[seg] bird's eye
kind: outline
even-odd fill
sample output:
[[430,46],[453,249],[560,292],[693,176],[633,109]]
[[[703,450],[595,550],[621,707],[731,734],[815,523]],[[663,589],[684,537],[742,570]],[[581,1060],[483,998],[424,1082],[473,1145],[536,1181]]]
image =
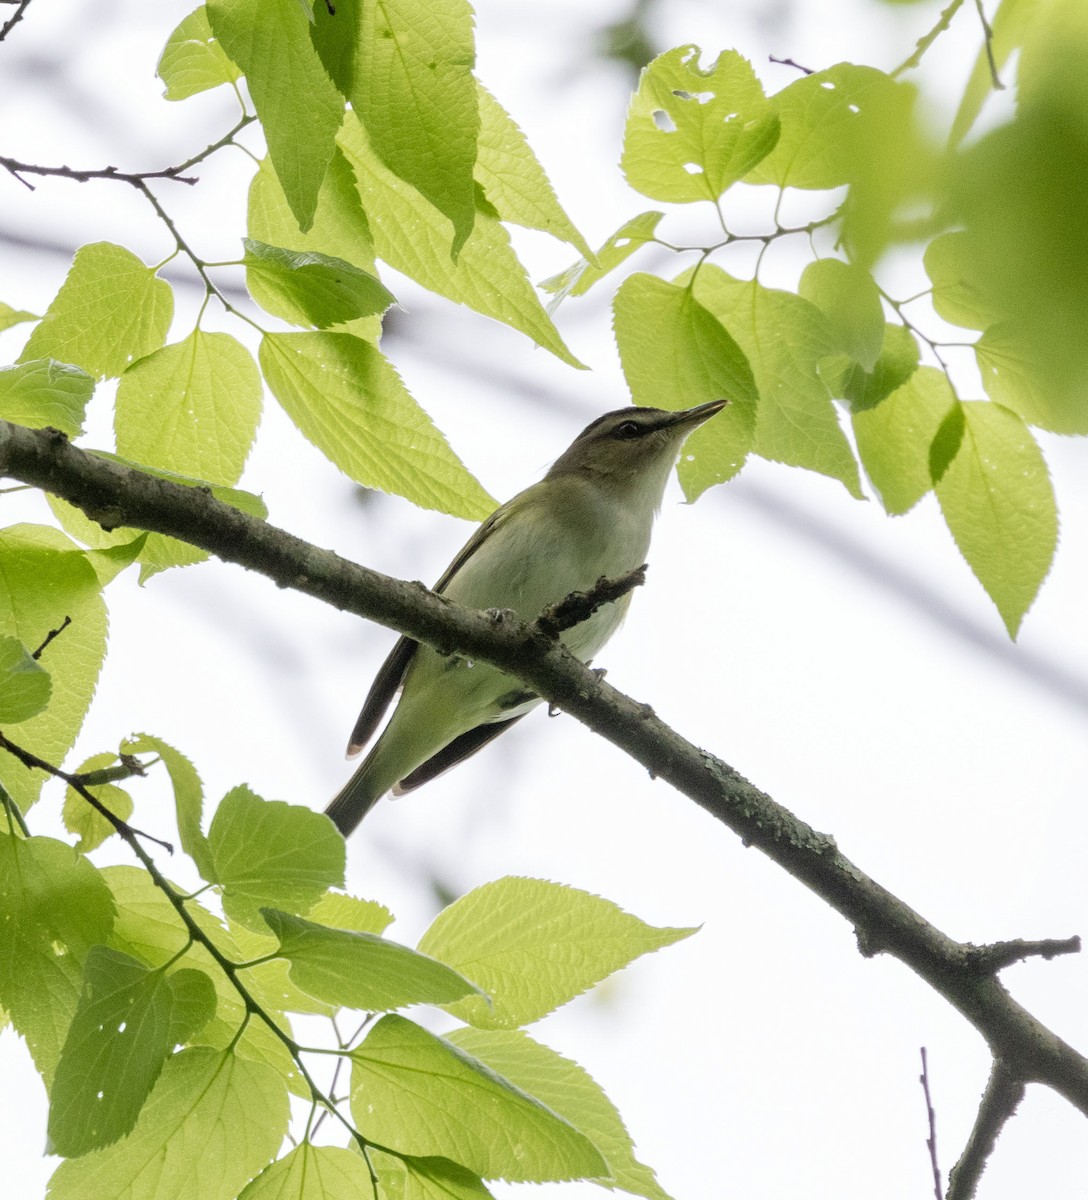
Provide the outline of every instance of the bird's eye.
[[640,427],[635,421],[625,421],[616,427],[614,434],[617,438],[624,439],[630,439],[638,436],[641,432]]

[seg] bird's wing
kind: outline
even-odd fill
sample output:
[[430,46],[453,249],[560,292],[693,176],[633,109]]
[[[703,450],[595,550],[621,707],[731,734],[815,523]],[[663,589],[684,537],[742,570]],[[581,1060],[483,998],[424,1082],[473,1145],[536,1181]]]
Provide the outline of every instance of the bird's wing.
[[460,735],[395,785],[392,790],[395,796],[403,795],[438,777],[477,752],[523,717],[524,713],[506,720],[482,724]]
[[[414,640],[401,636],[379,670],[365,700],[350,737],[347,752],[349,758],[357,756],[369,741],[400,688],[418,646]],[[468,560],[487,537],[504,522],[509,512],[509,505],[503,505],[478,527],[447,568],[432,590],[440,594],[444,591],[458,571]]]

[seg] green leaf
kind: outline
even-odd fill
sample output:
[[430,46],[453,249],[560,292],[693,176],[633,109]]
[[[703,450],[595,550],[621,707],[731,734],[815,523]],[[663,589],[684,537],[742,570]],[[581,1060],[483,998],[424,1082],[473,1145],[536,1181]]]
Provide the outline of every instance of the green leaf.
[[991,20],[992,36],[980,48],[952,124],[949,139],[950,146],[956,147],[971,129],[993,87],[993,71],[989,62],[992,54],[994,67],[1000,72],[1006,65],[1012,53],[1022,45],[1034,23],[1041,0],[1001,0]]
[[393,366],[373,344],[346,333],[266,334],[260,349],[260,360],[268,386],[302,433],[351,478],[366,486],[401,495],[421,506],[480,520],[496,507],[494,502],[467,471],[405,387]]
[[378,1174],[378,1200],[491,1200],[492,1196],[479,1177],[458,1164],[442,1157],[402,1157],[371,1150],[372,1161]]
[[321,63],[310,39],[309,21],[297,0],[209,0],[207,10],[212,30],[227,54],[243,71],[268,144],[269,155],[290,206],[301,229],[308,230],[312,224],[319,191],[334,150],[336,132],[342,120],[344,104]]
[[114,902],[102,875],[84,858],[64,843],[41,836],[23,840],[0,832],[0,1003],[9,1015],[13,1026],[25,1039],[36,1066],[49,1085],[79,996],[83,962],[92,947],[108,939],[115,914]]
[[757,392],[747,357],[716,317],[694,298],[691,290],[642,273],[627,277],[614,296],[614,330],[626,381],[636,404],[675,410],[718,399],[729,399],[729,405],[717,418],[694,432],[686,443],[678,473],[689,501],[715,483],[724,482],[739,472],[751,447],[756,424]]
[[474,982],[494,1000],[491,1005],[476,995],[446,1008],[456,1016],[484,1028],[507,1028],[536,1021],[640,956],[692,935],[694,928],[653,928],[603,898],[580,890],[541,880],[507,877],[474,889],[441,912],[420,940],[419,949],[442,960]]
[[476,991],[473,984],[440,961],[372,934],[330,928],[266,907],[261,914],[280,941],[279,953],[290,960],[290,977],[295,984],[309,994],[333,1004],[372,1011],[395,1009],[418,1003],[445,1004]]
[[670,1200],[656,1179],[653,1170],[636,1159],[633,1144],[619,1113],[600,1087],[582,1067],[536,1041],[523,1031],[498,1031],[463,1028],[453,1031],[448,1037],[449,1041],[540,1101],[587,1136],[604,1156],[608,1167],[606,1186],[644,1197],[648,1200]]
[[238,1200],[356,1200],[374,1193],[366,1160],[357,1152],[330,1146],[317,1146],[305,1141],[267,1168],[242,1191]]
[[180,22],[168,39],[158,62],[156,73],[166,86],[163,97],[173,101],[181,100],[225,83],[232,83],[239,78],[240,72],[218,43],[212,31],[205,6],[202,4]]
[[188,758],[160,738],[146,733],[138,733],[121,744],[121,752],[134,755],[147,754],[159,755],[166,769],[174,792],[177,824],[182,848],[193,860],[203,879],[212,882],[213,865],[211,851],[201,828],[203,793],[200,777]]
[[[133,958],[103,946],[92,947],[84,965],[82,992],[58,1064],[52,1088],[48,1132],[54,1152],[72,1158],[111,1144],[131,1131],[144,1104],[178,1038],[179,1028],[171,982],[161,971],[149,970]],[[207,977],[193,970],[179,976],[186,979],[196,1006],[186,1012],[186,1021],[205,1023],[215,1010],[214,990]]]
[[655,240],[655,231],[665,213],[649,210],[628,221],[609,237],[593,259],[585,257],[562,272],[539,283],[541,289],[555,295],[550,307],[552,312],[565,297],[582,295],[644,245]]
[[[270,1065],[295,1093],[308,1098],[309,1092],[284,1044],[260,1021],[247,1020],[246,1006],[221,967],[201,944],[189,945],[189,934],[170,901],[144,871],[135,868],[112,867],[103,872],[117,901],[118,913],[110,945],[151,966],[162,966],[176,959],[183,950],[186,967],[198,970],[209,978],[217,995],[216,1014],[200,1032],[200,1043],[222,1049],[234,1047],[241,1056]],[[231,961],[240,962],[247,958],[224,925],[197,901],[189,900],[186,907],[195,921]],[[290,1035],[290,1027],[278,1002],[281,997],[267,991],[258,969],[246,974],[247,986],[264,1012]],[[169,967],[172,979],[178,968]],[[173,885],[179,894],[187,890]]]
[[54,427],[71,438],[81,434],[86,405],[94,391],[95,381],[80,368],[48,359],[38,359],[11,366],[0,368],[0,417],[31,428]]
[[129,542],[123,542],[116,546],[107,547],[101,550],[87,550],[86,558],[96,572],[100,585],[104,588],[124,570],[138,560],[145,547],[149,535],[141,532]]
[[393,914],[383,905],[375,901],[357,898],[353,896],[329,891],[310,908],[308,915],[310,919],[322,925],[350,931],[380,934],[393,922]]
[[919,365],[919,347],[913,333],[903,325],[888,323],[884,329],[882,350],[873,370],[868,372],[846,354],[833,355],[819,364],[819,373],[835,397],[846,400],[855,413],[874,407],[909,379]]
[[[71,617],[71,624],[45,648],[40,663],[49,671],[53,684],[49,707],[20,725],[19,743],[50,763],[60,763],[74,742],[94,692],[106,649],[106,612],[97,575],[83,552],[56,529],[44,526],[16,525],[0,531],[0,634],[10,635],[25,645],[38,647],[47,635]],[[10,793],[24,812],[36,800],[44,780],[41,773],[18,768],[4,781]]]
[[699,67],[700,47],[688,45],[672,49],[656,58],[643,71],[628,113],[621,165],[630,186],[654,199],[675,202],[714,201],[772,151],[779,137],[779,122],[749,62],[735,51],[724,51],[707,71]]
[[40,320],[40,316],[25,310],[18,310],[7,304],[0,302],[0,332],[24,322]]
[[358,64],[349,98],[376,153],[393,174],[411,185],[452,224],[453,237],[445,252],[456,258],[472,231],[476,213],[474,171],[480,122],[476,85],[472,71],[475,59],[472,9],[466,0],[378,0],[358,5]]
[[233,485],[240,476],[254,438],[261,413],[262,395],[260,375],[250,353],[231,335],[195,330],[183,341],[165,347],[134,363],[121,377],[116,396],[115,423],[118,453],[139,463],[220,484]]
[[1016,414],[991,402],[967,402],[962,405],[965,426],[962,444],[935,488],[944,517],[959,549],[997,607],[1011,637],[1015,638],[1021,622],[1051,566],[1057,538],[1057,517],[1054,496],[1044,458],[1027,428]]
[[1034,337],[1016,321],[995,323],[986,330],[974,347],[985,391],[990,398],[1016,413],[1027,423],[1058,434],[1088,434],[1088,404],[1085,400],[1083,385],[1072,390],[1052,386],[1049,363]]
[[834,258],[826,258],[811,262],[802,273],[798,289],[799,295],[814,305],[824,314],[837,350],[846,354],[868,372],[874,370],[882,349],[885,330],[885,320],[879,292],[872,275],[864,269]]
[[224,910],[237,921],[263,930],[258,910],[264,905],[279,905],[294,911],[306,911],[329,887],[343,884],[346,849],[344,840],[328,818],[305,807],[263,799],[242,785],[229,791],[216,810],[207,837],[213,872],[212,881],[222,885]]
[[248,1180],[273,1157],[286,1131],[288,1115],[287,1094],[282,1082],[271,1068],[232,1054],[201,1047],[185,1050],[169,1059],[130,1136],[109,1147],[61,1164],[50,1181],[49,1200],[85,1200],[90,1196],[126,1200],[233,1200]]
[[[115,833],[114,826],[69,785],[66,789],[62,813],[64,828],[80,837],[76,849],[84,854],[96,848]],[[110,782],[87,788],[95,797],[116,816],[127,821],[133,812],[133,801],[126,791]],[[94,754],[81,763],[73,773],[80,775],[112,766],[119,761],[118,756],[110,752]]]
[[244,243],[247,284],[253,293],[255,282],[259,293],[272,303],[269,311],[299,325],[322,328],[364,317],[380,315],[396,300],[376,277],[344,260],[315,251],[292,251],[247,238]]
[[374,152],[359,121],[348,118],[341,132],[339,141],[357,177],[364,206],[369,218],[378,257],[430,290],[513,327],[572,366],[583,367],[569,351],[540,302],[525,271],[511,248],[508,234],[489,208],[478,211],[472,232],[454,263],[448,253],[453,229],[448,220],[385,166]]
[[475,178],[502,220],[547,233],[572,245],[588,259],[593,257],[589,247],[561,206],[548,178],[521,130],[503,107],[482,84],[478,84],[480,123]]
[[23,363],[48,358],[75,365],[96,378],[118,377],[129,364],[163,345],[173,314],[173,295],[171,287],[129,250],[106,241],[83,246],[77,251],[66,280],[28,340],[19,361]]
[[854,412],[852,419],[857,447],[863,465],[886,510],[899,516],[912,508],[932,487],[930,464],[931,447],[942,423],[957,402],[944,372],[932,367],[919,367],[906,382],[874,407]]
[[768,459],[813,470],[841,481],[856,498],[862,498],[856,460],[843,433],[827,387],[820,376],[817,366],[836,349],[826,320],[814,305],[791,293],[763,287],[756,281],[742,282],[707,264],[699,270],[694,286],[696,298],[722,323],[746,354],[760,394],[754,452]]
[[484,1178],[537,1182],[598,1177],[607,1174],[607,1164],[593,1143],[563,1118],[449,1042],[396,1015],[386,1015],[371,1030],[365,1041],[352,1054],[351,1108],[357,1126],[367,1138],[400,1154],[447,1157]]
[[1002,316],[1000,306],[987,296],[984,283],[978,278],[977,251],[973,249],[971,235],[963,231],[954,231],[934,239],[927,247],[924,254],[924,266],[932,284],[932,303],[937,313],[950,323],[972,329],[982,330]]
[[52,690],[50,675],[34,658],[18,639],[0,635],[0,724],[17,724],[26,721],[42,712],[48,705]]
[[804,76],[770,97],[770,105],[780,120],[781,132],[773,151],[748,174],[745,181],[811,189],[833,188],[849,183],[855,177],[859,156],[873,125],[899,85],[885,73],[868,66],[841,63],[825,70]]

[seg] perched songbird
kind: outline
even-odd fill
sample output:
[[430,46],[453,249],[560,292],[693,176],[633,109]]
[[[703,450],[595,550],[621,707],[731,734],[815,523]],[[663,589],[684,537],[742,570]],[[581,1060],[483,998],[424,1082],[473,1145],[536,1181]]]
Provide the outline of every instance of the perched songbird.
[[[617,578],[645,562],[653,521],[681,446],[693,429],[719,412],[728,401],[719,400],[679,412],[633,407],[610,412],[588,425],[542,479],[500,507],[478,528],[433,589],[462,605],[479,609],[512,609],[528,621],[572,592],[589,590],[602,577]],[[403,689],[392,716],[363,763],[325,811],[347,836],[385,792],[404,793],[429,781],[477,751],[542,701],[526,685],[496,668],[455,655],[446,656],[402,636],[380,669],[350,737],[348,756],[355,757],[369,741],[399,689]],[[621,624],[631,598],[629,593],[562,634],[563,644],[582,661],[590,661]]]

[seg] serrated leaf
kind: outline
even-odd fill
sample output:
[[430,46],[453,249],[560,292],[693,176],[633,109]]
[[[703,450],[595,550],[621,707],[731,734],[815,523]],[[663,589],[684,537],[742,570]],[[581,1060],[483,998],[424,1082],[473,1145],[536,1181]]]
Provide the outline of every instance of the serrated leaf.
[[700,269],[694,283],[695,296],[723,324],[747,356],[760,394],[754,448],[761,457],[813,470],[841,481],[856,498],[862,498],[856,460],[843,433],[827,387],[819,375],[818,364],[835,350],[825,317],[814,306],[792,293],[766,288],[756,281],[742,282],[709,264]]
[[445,1004],[477,990],[471,982],[438,960],[372,934],[330,928],[266,907],[261,914],[280,942],[279,953],[290,960],[290,979],[309,994],[333,1004],[370,1011],[383,1011],[420,1003]]
[[599,1178],[608,1171],[603,1157],[589,1139],[545,1106],[449,1042],[396,1015],[386,1015],[372,1029],[360,1047],[352,1053],[351,1108],[357,1127],[367,1138],[401,1154],[448,1157],[484,1178],[539,1182],[580,1178]]
[[779,118],[781,130],[775,149],[747,174],[745,181],[811,189],[834,188],[851,182],[858,164],[859,152],[867,138],[867,122],[878,115],[898,85],[885,73],[868,66],[843,63],[798,79],[769,98],[770,105]]
[[587,259],[593,258],[590,249],[561,206],[548,178],[518,125],[491,93],[477,83],[480,120],[475,178],[502,220],[547,233],[574,246]]
[[267,310],[296,324],[323,329],[360,318],[381,315],[396,299],[375,276],[342,259],[316,251],[293,251],[247,238],[244,243],[247,284],[256,299],[260,295],[272,303]]
[[[52,1088],[48,1132],[53,1151],[68,1157],[77,1157],[113,1143],[130,1132],[174,1045],[179,1024],[174,1012],[174,993],[166,974],[145,967],[134,959],[104,946],[94,946],[85,959],[81,996],[59,1060]],[[188,982],[199,980],[189,999],[199,994],[205,1023],[216,1007],[211,982],[197,971],[187,971]],[[199,1022],[201,1014],[195,1007],[187,1013],[190,1022]]]
[[195,330],[181,342],[169,345],[134,363],[120,378],[115,405],[115,426],[118,454],[142,464],[226,486],[237,483],[254,438],[261,413],[262,395],[260,375],[249,351],[231,335]]
[[48,1200],[85,1200],[90,1196],[128,1200],[233,1200],[247,1181],[273,1157],[286,1131],[288,1114],[287,1095],[281,1079],[268,1067],[233,1054],[201,1047],[185,1050],[169,1059],[130,1136],[109,1147],[61,1164],[49,1183]]
[[642,273],[627,277],[614,296],[614,331],[626,381],[636,404],[678,410],[713,400],[729,399],[728,407],[709,423],[694,432],[685,445],[678,473],[688,499],[693,500],[711,485],[728,480],[739,472],[751,447],[756,425],[757,390],[746,356],[717,318],[695,299],[691,290]]
[[212,880],[222,886],[224,909],[233,919],[262,930],[259,910],[263,905],[282,906],[293,911],[305,911],[330,887],[343,884],[346,853],[345,842],[327,817],[302,806],[265,800],[242,785],[229,791],[216,810],[207,837],[213,873]]
[[655,231],[665,213],[649,210],[628,221],[606,240],[592,261],[588,258],[583,258],[564,271],[541,282],[538,286],[555,297],[549,307],[552,312],[567,296],[581,296],[644,245],[655,240]]
[[996,323],[986,329],[974,347],[984,389],[990,398],[1016,413],[1027,423],[1055,433],[1071,435],[1088,434],[1088,408],[1082,386],[1072,390],[1053,386],[1051,368],[1031,331],[1014,321]]
[[515,328],[570,365],[581,368],[582,364],[570,353],[536,295],[524,269],[511,248],[508,234],[496,216],[487,209],[478,210],[472,232],[454,263],[448,253],[453,230],[448,220],[387,168],[371,149],[361,123],[349,117],[339,134],[341,146],[358,179],[361,196],[370,221],[377,255],[391,266],[435,292]]
[[[87,853],[96,848],[115,833],[114,826],[69,785],[66,789],[62,813],[63,826],[71,833],[78,834],[80,839],[75,847],[80,853]],[[126,791],[110,782],[87,788],[95,797],[116,816],[127,821],[133,812],[133,801]],[[119,761],[117,756],[109,751],[91,756],[80,764],[73,773],[79,775],[112,766]]]
[[953,148],[960,143],[973,126],[987,97],[993,90],[992,54],[994,67],[1000,72],[1006,65],[1011,55],[1023,42],[1034,21],[1041,0],[1001,0],[991,19],[991,36],[980,38],[982,42],[951,127],[949,143]]
[[476,215],[474,169],[480,120],[473,68],[475,59],[472,9],[466,0],[378,0],[358,5],[358,64],[349,98],[366,129],[375,152],[394,175],[408,183],[451,223],[453,236],[445,251],[456,258],[472,231]]
[[106,241],[83,246],[77,251],[67,277],[37,327],[32,332],[19,360],[23,364],[39,359],[52,359],[79,367],[95,378],[118,377],[129,364],[163,345],[173,314],[173,295],[171,287],[129,250]]
[[42,712],[48,705],[52,690],[52,682],[49,674],[18,639],[0,635],[0,724],[17,724],[26,721]]
[[86,406],[94,391],[95,383],[92,377],[78,367],[48,359],[40,359],[0,368],[0,418],[36,429],[52,427],[60,430],[71,438],[83,433],[82,427]]
[[408,393],[394,367],[373,344],[346,333],[267,334],[260,345],[260,360],[269,388],[303,434],[357,483],[404,496],[420,506],[479,520],[493,510],[495,503],[466,470],[428,417]]
[[40,316],[25,310],[18,310],[7,304],[0,302],[0,332],[25,322],[40,320]]
[[484,1028],[509,1028],[539,1019],[645,953],[665,947],[696,932],[691,928],[653,928],[604,899],[581,890],[541,880],[507,877],[474,889],[442,911],[419,941],[420,950],[442,960],[474,982],[493,999],[491,1005],[478,996],[444,1006],[456,1016]]
[[391,924],[394,918],[390,910],[380,903],[340,893],[329,891],[312,906],[308,913],[310,919],[325,926],[357,932],[380,934]]
[[370,1154],[378,1176],[378,1200],[491,1200],[492,1194],[475,1174],[449,1159],[438,1157],[395,1156],[375,1150]]
[[353,1200],[372,1195],[373,1187],[366,1160],[357,1152],[330,1146],[317,1146],[305,1141],[268,1167],[249,1183],[237,1200]]
[[918,367],[920,350],[912,331],[902,325],[889,323],[885,327],[881,352],[872,371],[866,371],[855,361],[845,354],[834,355],[819,364],[819,373],[835,398],[846,400],[853,412],[859,412],[873,407],[907,381]]
[[206,5],[211,28],[225,51],[243,71],[268,144],[269,155],[291,209],[303,231],[311,227],[321,185],[333,153],[336,133],[344,113],[344,102],[328,76],[310,40],[309,21],[297,0],[212,0]]
[[907,512],[931,489],[930,451],[938,430],[957,400],[944,373],[933,367],[919,367],[906,382],[875,406],[854,413],[852,419],[856,442],[862,463],[887,512],[897,515]]
[[1045,459],[1027,428],[1016,414],[992,402],[963,402],[965,426],[962,444],[935,487],[943,515],[961,553],[997,607],[1011,637],[1015,639],[1020,623],[1050,568],[1057,540],[1057,511]]
[[584,1068],[536,1041],[522,1031],[501,1031],[460,1028],[448,1035],[449,1041],[542,1102],[585,1134],[603,1155],[608,1165],[608,1178],[601,1181],[606,1186],[654,1200],[670,1200],[656,1179],[653,1170],[636,1160],[633,1143],[616,1108]]
[[1001,317],[1000,306],[987,296],[983,282],[978,277],[977,251],[973,248],[971,235],[963,231],[954,231],[934,239],[927,247],[924,254],[924,266],[932,284],[932,303],[937,313],[950,323],[972,329],[983,329]]
[[835,258],[825,258],[808,263],[799,281],[798,294],[811,303],[824,314],[837,350],[859,363],[867,373],[874,370],[882,349],[885,330],[885,320],[880,295],[872,275],[864,269]]
[[134,755],[155,754],[161,759],[169,777],[174,794],[177,824],[182,848],[193,860],[202,877],[210,883],[212,868],[211,853],[201,827],[203,796],[202,784],[199,775],[190,760],[162,739],[146,733],[138,733],[127,739],[121,744],[121,752]]
[[0,832],[0,1003],[10,1016],[13,1026],[25,1039],[35,1063],[48,1084],[52,1077],[79,996],[83,962],[91,947],[107,940],[114,921],[115,905],[102,875],[84,858],[64,843],[40,836],[22,840]]
[[205,6],[202,4],[181,21],[168,38],[157,65],[156,73],[165,85],[164,99],[178,101],[225,83],[237,81],[241,73],[220,46],[211,29]]
[[[50,762],[61,763],[74,741],[95,689],[106,648],[106,613],[98,577],[82,551],[59,531],[47,526],[15,525],[0,532],[0,633],[16,638],[25,645],[36,647],[68,617],[72,623],[46,647],[40,661],[54,681],[48,708],[20,725],[19,744]],[[45,777],[20,767],[9,771],[4,784],[24,812],[37,798]]]
[[663,53],[644,69],[628,112],[621,163],[622,170],[633,188],[654,199],[675,202],[714,201],[772,151],[779,136],[779,121],[748,61],[733,50],[723,52],[707,71],[699,67],[700,47],[688,44]]

